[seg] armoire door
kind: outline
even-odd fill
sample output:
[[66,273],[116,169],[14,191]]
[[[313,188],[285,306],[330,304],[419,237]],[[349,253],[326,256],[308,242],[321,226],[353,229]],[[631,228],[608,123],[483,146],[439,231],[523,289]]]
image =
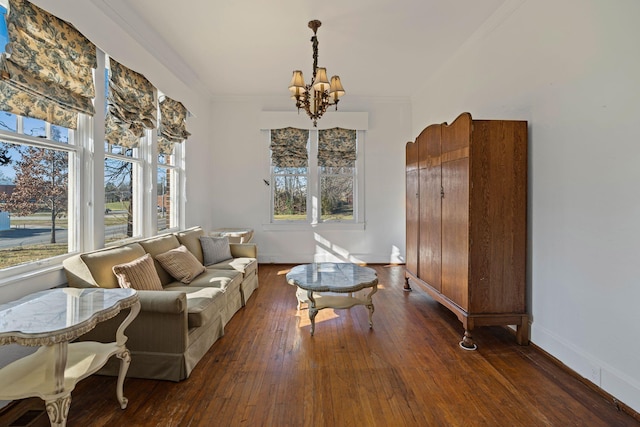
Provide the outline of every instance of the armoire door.
[[418,144],[409,142],[406,147],[406,255],[405,266],[408,272],[418,276],[419,230],[419,183],[418,160]]
[[427,127],[417,138],[420,161],[419,177],[420,199],[419,278],[437,290],[441,291],[441,182],[440,159],[440,125]]
[[444,125],[441,132],[442,210],[442,293],[464,310],[469,310],[469,289],[468,285],[469,271],[469,158],[472,123],[471,116],[462,114],[449,126]]

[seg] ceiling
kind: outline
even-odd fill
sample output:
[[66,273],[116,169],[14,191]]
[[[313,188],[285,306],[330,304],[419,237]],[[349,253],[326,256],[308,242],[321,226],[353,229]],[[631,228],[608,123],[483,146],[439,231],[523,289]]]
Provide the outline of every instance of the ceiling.
[[319,43],[319,65],[327,68],[328,76],[339,74],[348,95],[408,97],[423,86],[423,82],[491,17],[506,0],[327,0],[314,2],[306,0],[184,0],[179,2],[164,0],[93,0],[146,48],[161,58],[168,67],[186,81],[196,79],[215,95],[271,95],[288,94],[287,89],[293,70],[302,69],[306,80],[310,79],[313,64],[311,38],[314,32],[306,26],[311,19],[319,19],[323,23],[317,34]]

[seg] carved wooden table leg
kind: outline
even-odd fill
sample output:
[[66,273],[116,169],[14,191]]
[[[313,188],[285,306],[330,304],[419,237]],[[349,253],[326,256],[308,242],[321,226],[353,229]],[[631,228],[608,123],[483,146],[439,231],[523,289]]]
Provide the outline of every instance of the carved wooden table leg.
[[138,300],[135,304],[131,306],[129,314],[117,329],[116,334],[116,343],[121,350],[121,351],[115,355],[121,360],[116,390],[117,398],[122,409],[127,408],[128,400],[123,394],[123,385],[130,363],[131,359],[129,350],[125,346],[127,339],[128,339],[124,333],[124,331],[139,313],[141,306]]
[[314,335],[315,325],[315,318],[319,310],[316,307],[316,302],[313,296],[313,291],[308,291],[307,293],[309,301],[309,306],[308,308],[309,312],[309,316],[311,324],[311,328],[310,332],[312,337]]
[[52,427],[65,427],[70,406],[71,402],[71,396],[70,392],[67,394],[52,400],[45,400],[45,407]]
[[372,296],[377,292],[377,285],[378,284],[374,285],[369,293],[366,297],[366,307],[369,311],[369,324],[370,330],[373,326],[372,321],[372,316],[375,310],[372,300]]

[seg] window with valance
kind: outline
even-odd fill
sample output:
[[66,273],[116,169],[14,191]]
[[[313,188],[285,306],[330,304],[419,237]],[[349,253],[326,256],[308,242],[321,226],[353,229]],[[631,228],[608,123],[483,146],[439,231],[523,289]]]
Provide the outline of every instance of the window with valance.
[[[338,128],[308,131],[310,130],[289,127],[270,130],[271,165],[272,221],[281,221],[308,220],[312,222],[342,221],[355,222],[355,198],[357,190],[357,130]],[[313,209],[307,209],[309,203],[313,203]]]
[[[158,230],[175,229],[184,224],[184,149],[176,149],[175,144],[189,136],[185,126],[187,111],[182,103],[168,98],[159,106],[157,89],[144,76],[111,59],[78,31],[74,26],[25,0],[1,0],[0,5],[0,52],[5,45],[7,50],[0,57],[0,168],[0,214],[6,218],[20,218],[29,228],[31,220],[41,228],[45,222],[52,232],[46,242],[25,243],[8,237],[8,249],[0,251],[0,280],[9,279],[44,267],[59,266],[59,255],[80,250],[89,250],[126,238],[152,234],[155,225]],[[154,151],[151,145],[157,138],[147,130],[158,128],[158,110],[162,111],[158,140],[163,147],[170,145],[174,148],[169,156],[161,154],[156,162],[149,154]],[[104,144],[94,142],[103,138],[94,132],[102,127],[93,122],[105,120]],[[96,210],[104,211],[103,229],[92,220]],[[103,193],[104,184],[104,204],[95,198]],[[44,243],[46,250],[37,247]]]
[[298,221],[307,219],[308,174],[309,176],[308,153],[309,130],[288,127],[281,129],[274,129],[270,131],[270,141],[272,172],[272,185],[273,219],[277,220]]

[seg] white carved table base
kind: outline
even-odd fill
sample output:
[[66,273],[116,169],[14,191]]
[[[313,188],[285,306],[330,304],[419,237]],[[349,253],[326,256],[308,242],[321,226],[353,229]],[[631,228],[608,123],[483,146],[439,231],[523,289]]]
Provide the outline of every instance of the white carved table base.
[[[64,289],[56,289],[31,295],[13,303],[0,306],[0,344],[16,343],[22,345],[41,346],[37,351],[0,369],[0,399],[12,400],[35,396],[43,399],[52,426],[65,427],[71,400],[71,392],[79,381],[98,371],[114,355],[122,360],[117,382],[116,395],[122,409],[126,408],[128,402],[123,393],[124,380],[130,363],[130,355],[125,345],[128,337],[123,332],[141,310],[137,295],[134,290],[68,289],[66,295],[59,295]],[[94,328],[96,324],[116,316],[121,310],[130,307],[130,312],[116,332],[115,342],[103,343],[89,341],[68,343],[72,340]],[[66,307],[59,307],[61,301],[66,301]],[[48,317],[51,327],[46,331]],[[28,313],[29,308],[38,311]],[[24,315],[24,324],[19,324]]]
[[[347,263],[315,263],[295,267],[286,275],[288,283],[299,288],[296,293],[299,310],[303,297],[301,290],[306,290],[309,307],[309,315],[311,326],[310,335],[314,336],[315,326],[315,318],[319,310],[326,308],[347,309],[357,305],[364,305],[369,310],[369,328],[373,327],[372,318],[375,309],[371,298],[377,291],[377,276],[374,270],[369,268]],[[353,293],[366,288],[372,288],[364,298],[354,297]],[[330,292],[349,295],[327,295],[326,292]]]

